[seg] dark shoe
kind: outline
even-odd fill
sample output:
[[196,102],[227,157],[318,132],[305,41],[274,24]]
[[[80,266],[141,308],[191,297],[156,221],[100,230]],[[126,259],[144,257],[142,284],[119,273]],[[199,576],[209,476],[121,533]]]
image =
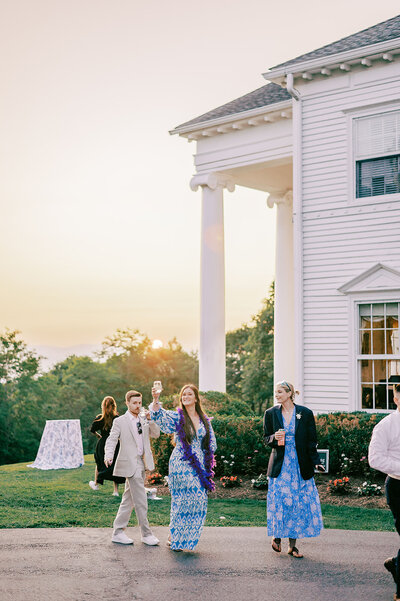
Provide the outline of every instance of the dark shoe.
[[396,567],[395,558],[389,558],[385,560],[384,565],[384,566],[392,575],[395,583],[397,584],[396,571]]
[[299,550],[295,546],[293,547],[288,549],[288,554],[295,558],[303,558],[303,555],[299,553]]
[[272,548],[275,552],[280,553],[281,551],[281,539],[273,538],[272,539],[271,544]]

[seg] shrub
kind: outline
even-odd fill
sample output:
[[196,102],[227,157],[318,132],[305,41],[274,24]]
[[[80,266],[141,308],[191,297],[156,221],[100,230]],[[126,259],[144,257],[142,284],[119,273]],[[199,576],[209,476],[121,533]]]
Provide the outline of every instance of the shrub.
[[[341,465],[342,453],[347,459],[347,475],[362,475],[366,465],[360,461],[362,457],[367,457],[368,453],[368,448],[373,428],[386,415],[382,414],[371,414],[362,412],[348,413],[343,412],[341,413],[333,413],[316,416],[316,420],[318,443],[319,448],[327,448],[330,452],[330,471],[333,473],[341,473]],[[379,476],[379,472],[373,471],[374,477]]]
[[253,488],[263,490],[268,489],[268,477],[264,474],[260,474],[257,479],[253,479],[251,482],[252,482],[252,486]]
[[[380,478],[380,473],[370,469],[367,461],[368,449],[373,427],[386,415],[382,414],[369,414],[361,412],[351,413],[342,413],[316,415],[317,438],[319,448],[327,448],[330,452],[330,472],[334,474],[347,475],[360,475],[367,479]],[[271,449],[264,444],[263,435],[263,421],[261,417],[214,414],[204,402],[206,409],[210,417],[214,415],[212,423],[216,436],[218,447],[216,453],[216,476],[219,477],[233,473],[253,477],[266,472]],[[155,458],[158,471],[162,473],[168,473],[168,461],[173,448],[171,437],[161,434],[159,439],[152,439]],[[214,408],[223,406],[228,395],[213,392],[205,395]],[[174,408],[174,396],[162,400],[165,408]],[[229,465],[233,460],[235,465]]]
[[153,486],[158,484],[162,484],[164,482],[164,478],[163,477],[160,473],[155,471],[150,474],[147,479],[148,484]]
[[243,400],[238,399],[224,393],[213,391],[204,393],[200,393],[203,400],[202,404],[207,414],[211,416],[245,416],[247,417],[256,415],[248,403]]
[[241,486],[242,480],[237,477],[239,476],[224,476],[220,478],[221,485],[225,488],[230,488],[237,487]]
[[362,485],[357,488],[357,494],[360,496],[378,496],[382,495],[382,487],[376,484],[369,481],[364,481]]
[[344,495],[349,494],[350,490],[350,479],[346,476],[339,479],[329,480],[327,487],[328,491],[333,494]]

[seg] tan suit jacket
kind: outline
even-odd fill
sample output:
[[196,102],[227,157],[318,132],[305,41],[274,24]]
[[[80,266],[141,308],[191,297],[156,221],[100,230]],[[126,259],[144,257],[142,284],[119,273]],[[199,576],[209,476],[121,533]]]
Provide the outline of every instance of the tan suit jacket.
[[[124,415],[114,419],[111,431],[105,446],[105,459],[112,459],[118,440],[120,441],[120,447],[113,471],[113,476],[128,477],[132,477],[137,468],[138,461],[138,451],[133,432],[133,423],[127,411]],[[146,469],[150,470],[154,470],[154,461],[150,444],[150,436],[154,438],[158,438],[160,434],[160,429],[154,422],[139,418],[142,426],[143,438],[143,458]]]

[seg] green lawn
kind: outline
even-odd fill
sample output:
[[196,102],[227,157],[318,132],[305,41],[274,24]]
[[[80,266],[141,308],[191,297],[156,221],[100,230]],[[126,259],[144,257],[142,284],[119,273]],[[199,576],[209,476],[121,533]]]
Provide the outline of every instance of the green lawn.
[[[111,527],[120,499],[112,496],[112,484],[108,481],[97,493],[88,488],[88,480],[93,479],[94,469],[93,456],[85,456],[85,466],[74,470],[57,470],[43,471],[25,467],[25,463],[4,466],[0,466],[0,528],[45,527],[66,527],[70,526],[93,527]],[[266,522],[265,501],[250,499],[210,499],[206,525],[211,526],[264,526]],[[377,530],[393,530],[393,520],[389,510],[322,505],[325,528]],[[154,525],[167,526],[169,521],[170,497],[165,497],[158,501],[149,501],[149,522]],[[135,518],[133,513],[132,524]]]

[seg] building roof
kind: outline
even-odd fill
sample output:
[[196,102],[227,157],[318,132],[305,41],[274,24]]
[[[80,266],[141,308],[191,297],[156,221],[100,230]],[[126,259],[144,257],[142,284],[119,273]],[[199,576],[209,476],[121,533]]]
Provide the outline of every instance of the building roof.
[[280,86],[274,83],[269,83],[249,93],[201,115],[180,125],[175,129],[179,129],[188,126],[210,121],[214,119],[231,115],[235,115],[242,112],[261,107],[288,100],[291,98],[288,92]]
[[[332,56],[344,52],[400,38],[400,14],[388,20],[341,39],[308,53],[302,55],[273,67],[270,71],[289,67],[310,60]],[[182,128],[208,122],[215,119],[239,114],[243,112],[280,102],[285,101],[291,98],[286,89],[274,83],[269,83],[256,90],[216,108],[178,126],[171,133],[178,132]]]
[[400,14],[388,20],[341,39],[337,41],[324,46],[311,52],[304,54],[283,63],[276,65],[269,70],[271,70],[293,65],[309,60],[326,57],[353,49],[359,48],[394,39],[400,38]]

